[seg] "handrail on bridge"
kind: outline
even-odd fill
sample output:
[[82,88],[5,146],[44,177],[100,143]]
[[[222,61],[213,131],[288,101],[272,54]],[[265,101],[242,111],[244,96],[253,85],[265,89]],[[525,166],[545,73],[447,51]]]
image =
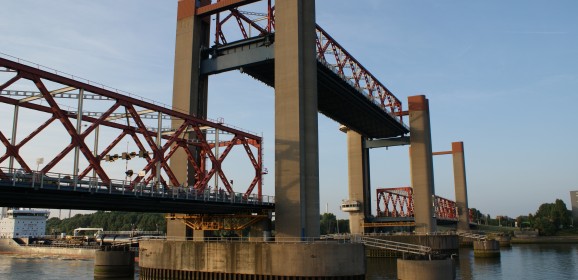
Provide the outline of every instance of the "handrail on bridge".
[[476,239],[482,241],[487,239],[487,236],[482,234],[477,234],[469,232],[463,231],[457,231],[456,233],[458,236],[467,238]]
[[405,253],[415,254],[422,255],[430,255],[432,250],[431,247],[426,246],[407,243],[398,242],[371,237],[364,235],[351,235],[352,243],[361,243],[367,246],[372,247],[380,249],[390,250]]
[[83,180],[75,179],[73,175],[68,174],[48,172],[46,173],[35,171],[28,173],[20,169],[11,169],[0,166],[0,185],[26,188],[95,193],[107,193],[113,195],[134,196],[141,197],[146,196],[160,198],[166,198],[212,202],[224,202],[244,204],[263,205],[272,205],[275,201],[273,196],[252,194],[247,196],[243,193],[212,192],[208,190],[198,191],[191,187],[183,186],[170,186],[166,188],[159,184],[150,183],[148,184],[140,183],[133,186],[130,181],[124,180],[112,180],[108,185],[95,177],[91,177]]

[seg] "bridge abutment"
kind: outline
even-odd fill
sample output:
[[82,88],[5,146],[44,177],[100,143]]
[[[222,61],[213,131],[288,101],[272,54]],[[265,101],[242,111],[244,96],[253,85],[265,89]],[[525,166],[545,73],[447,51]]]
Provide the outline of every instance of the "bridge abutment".
[[124,279],[134,277],[134,268],[135,262],[134,263],[135,253],[127,250],[121,250],[123,251],[116,250],[106,251],[95,251],[94,268],[94,279],[103,279],[122,278]]
[[414,211],[416,232],[421,233],[435,232],[437,227],[435,217],[435,213],[433,205],[434,185],[432,148],[429,109],[429,103],[423,94],[418,96],[410,96],[408,99],[409,115],[410,133],[410,156],[411,184],[413,189]]
[[438,260],[409,260],[397,259],[397,279],[403,280],[408,279],[433,280],[441,280],[456,279],[456,274],[455,266],[452,259]]
[[266,280],[271,279],[351,279],[364,279],[365,269],[364,249],[362,244],[342,243],[333,242],[325,243],[306,243],[294,242],[278,243],[256,242],[203,242],[181,241],[142,241],[139,246],[140,253],[139,262],[141,279],[178,279],[177,276],[183,276],[187,279],[229,279],[233,280],[258,279]]

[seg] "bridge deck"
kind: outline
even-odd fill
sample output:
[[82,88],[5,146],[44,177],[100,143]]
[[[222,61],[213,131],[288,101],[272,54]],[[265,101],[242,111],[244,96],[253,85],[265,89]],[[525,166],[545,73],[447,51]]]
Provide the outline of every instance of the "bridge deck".
[[114,184],[107,186],[100,185],[90,181],[74,181],[70,179],[54,178],[47,178],[38,174],[23,174],[3,173],[7,176],[0,178],[0,205],[10,207],[18,207],[49,208],[143,212],[162,213],[211,214],[258,213],[274,209],[273,197],[264,196],[260,198],[256,196],[245,197],[239,193],[233,194],[208,192],[198,193],[188,188],[179,188],[171,189],[153,188],[149,185],[137,186],[133,189],[130,185]]
[[[318,111],[339,123],[344,125],[368,138],[386,138],[400,136],[410,132],[406,126],[363,95],[351,84],[338,75],[330,66],[318,61],[317,65],[318,87]],[[265,42],[269,38],[254,38],[233,43],[218,48],[211,58],[203,60],[201,66],[201,72],[206,75],[216,74],[222,72],[238,69],[269,86],[274,87],[275,68],[274,49],[274,44],[270,45]]]

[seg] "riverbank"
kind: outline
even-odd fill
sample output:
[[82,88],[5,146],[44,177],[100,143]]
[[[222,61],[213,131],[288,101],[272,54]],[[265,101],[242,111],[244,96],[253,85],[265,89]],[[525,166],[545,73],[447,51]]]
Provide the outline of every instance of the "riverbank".
[[88,259],[94,259],[96,249],[92,248],[64,247],[38,246],[23,246],[11,239],[0,239],[0,254],[9,255],[31,256],[41,258],[49,256],[54,256],[58,258]]
[[521,238],[511,237],[511,244],[578,244],[578,236],[540,236],[536,237],[531,237]]

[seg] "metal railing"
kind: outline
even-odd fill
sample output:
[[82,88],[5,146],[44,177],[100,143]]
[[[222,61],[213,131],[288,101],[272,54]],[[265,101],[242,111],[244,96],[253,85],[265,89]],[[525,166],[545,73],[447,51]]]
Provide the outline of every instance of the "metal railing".
[[487,236],[482,234],[477,234],[469,232],[462,231],[458,231],[457,233],[456,231],[456,235],[459,235],[457,236],[468,238],[480,240],[486,240],[487,238]]
[[427,255],[431,253],[431,247],[406,243],[392,241],[361,235],[352,235],[351,237],[352,243],[361,243],[367,246],[379,249],[390,250],[405,253],[415,254],[422,255]]
[[93,177],[86,177],[86,179],[78,179],[69,174],[55,173],[50,172],[44,173],[35,171],[27,173],[20,169],[12,169],[0,167],[0,185],[36,189],[44,189],[90,193],[107,193],[111,195],[145,197],[168,198],[176,200],[202,201],[209,202],[220,202],[240,204],[263,205],[271,205],[275,203],[275,196],[262,195],[260,198],[256,193],[245,197],[244,193],[230,193],[223,191],[214,192],[209,190],[199,191],[187,186],[171,186],[165,187],[158,184],[150,184],[138,183],[133,185],[129,180],[117,180],[111,179],[110,184],[103,183],[100,179]]
[[167,236],[166,239],[168,241],[191,241],[195,242],[216,243],[283,243],[296,244],[301,243],[314,244],[351,244],[352,242],[350,238],[342,239],[323,239],[319,237],[258,237],[188,237],[186,238],[178,236]]

